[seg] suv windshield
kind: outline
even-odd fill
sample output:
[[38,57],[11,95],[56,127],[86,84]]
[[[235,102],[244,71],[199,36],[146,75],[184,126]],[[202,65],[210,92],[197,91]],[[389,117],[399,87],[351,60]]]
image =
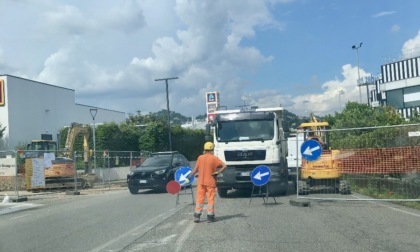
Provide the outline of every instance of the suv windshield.
[[238,141],[269,140],[273,139],[274,135],[274,120],[248,120],[246,121],[222,121],[218,122],[217,126],[216,135],[217,140],[221,142]]
[[159,155],[155,156],[151,156],[144,161],[141,166],[161,166],[170,165],[172,162],[172,155]]

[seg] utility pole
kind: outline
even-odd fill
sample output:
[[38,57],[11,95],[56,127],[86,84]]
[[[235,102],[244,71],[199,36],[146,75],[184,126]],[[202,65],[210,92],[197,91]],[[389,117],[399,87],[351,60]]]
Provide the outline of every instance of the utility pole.
[[168,125],[168,129],[169,147],[169,151],[172,151],[171,131],[170,117],[169,100],[168,84],[168,80],[171,80],[178,79],[178,77],[169,77],[171,78],[167,78],[155,79],[155,81],[162,81],[164,80],[166,84],[166,91],[167,109],[167,114],[168,118],[167,120]]
[[360,86],[358,82],[360,79],[360,74],[359,57],[359,50],[357,49],[361,48],[361,47],[363,43],[362,42],[358,45],[360,46],[353,45],[352,48],[354,50],[356,50],[357,54],[357,63],[358,73],[358,77],[357,84],[359,88],[359,102],[361,105],[362,101],[361,94],[361,90]]
[[[99,174],[97,170],[96,164],[97,166],[96,159],[96,145],[95,126],[95,118],[98,111],[96,108],[91,108],[90,111],[91,117],[92,115],[93,123],[93,139],[94,149],[93,153],[94,159],[94,164],[95,174]],[[88,173],[92,172],[91,171],[90,167],[88,170]]]

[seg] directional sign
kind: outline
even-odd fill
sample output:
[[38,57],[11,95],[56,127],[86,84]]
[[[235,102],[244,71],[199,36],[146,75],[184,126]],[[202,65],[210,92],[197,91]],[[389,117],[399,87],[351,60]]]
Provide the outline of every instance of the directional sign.
[[186,180],[192,171],[193,170],[189,167],[180,167],[175,173],[175,180],[180,184],[184,186],[189,185],[191,185],[194,180],[194,176],[190,179],[189,183],[184,184]]
[[257,186],[261,186],[266,184],[269,180],[271,175],[271,171],[270,170],[267,166],[261,165],[259,166],[258,166],[252,171],[250,175],[252,183]]
[[301,148],[301,153],[303,158],[309,161],[315,161],[319,158],[322,153],[322,147],[320,143],[318,141],[314,140],[310,139],[312,140],[307,140],[302,143]]

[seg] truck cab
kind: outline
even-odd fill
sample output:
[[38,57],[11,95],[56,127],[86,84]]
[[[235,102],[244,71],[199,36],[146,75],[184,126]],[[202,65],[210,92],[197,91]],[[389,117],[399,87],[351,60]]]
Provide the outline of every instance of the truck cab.
[[42,151],[51,152],[57,151],[57,145],[55,141],[47,140],[32,140],[32,142],[31,143],[27,145],[27,149],[30,150]]
[[[213,128],[213,140],[215,147],[214,154],[222,160],[228,167],[224,172],[217,177],[217,185],[219,196],[226,197],[228,190],[237,189],[252,189],[254,185],[251,181],[251,173],[258,165],[265,165],[270,169],[271,173],[270,179],[266,188],[269,194],[286,194],[288,185],[287,148],[287,143],[283,129],[283,108],[279,107],[273,108],[255,108],[238,110],[220,110],[215,112],[215,120],[210,124]],[[208,132],[211,132],[208,126]]]

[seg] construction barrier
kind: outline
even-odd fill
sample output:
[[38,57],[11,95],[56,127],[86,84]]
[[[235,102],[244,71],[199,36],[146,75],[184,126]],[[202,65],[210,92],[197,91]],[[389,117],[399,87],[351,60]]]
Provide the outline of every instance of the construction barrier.
[[[99,150],[90,153],[89,157],[85,157],[83,152],[75,152],[72,154],[65,151],[52,151],[48,152],[40,150],[9,150],[5,151],[0,151],[0,191],[9,192],[13,191],[18,197],[19,191],[39,192],[44,191],[52,192],[75,191],[81,190],[86,188],[101,187],[103,188],[108,187],[113,183],[122,183],[126,180],[126,176],[129,171],[144,160],[149,154],[148,152],[130,151],[115,151]],[[94,161],[96,153],[96,164]]]
[[297,191],[297,198],[313,199],[346,200],[369,200],[402,201],[420,201],[420,124],[359,128],[324,130],[329,137],[328,147],[323,149],[319,158],[314,161],[305,160],[304,155],[300,160],[302,164],[296,183]]

